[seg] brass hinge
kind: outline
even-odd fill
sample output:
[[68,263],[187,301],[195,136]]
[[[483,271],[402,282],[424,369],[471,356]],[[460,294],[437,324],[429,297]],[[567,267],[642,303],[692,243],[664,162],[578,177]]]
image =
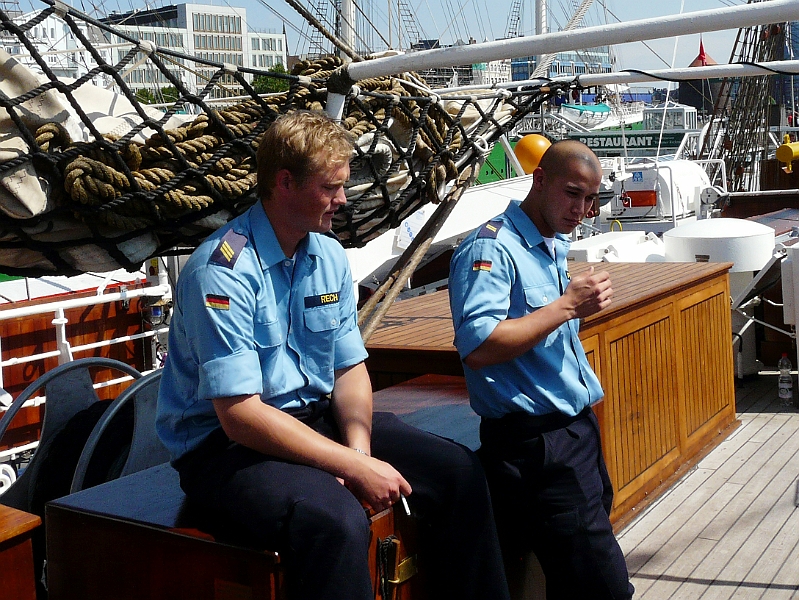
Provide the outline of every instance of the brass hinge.
[[388,582],[394,585],[402,584],[408,580],[418,572],[416,557],[415,555],[413,556],[408,556],[398,563],[394,574],[394,578],[389,579]]

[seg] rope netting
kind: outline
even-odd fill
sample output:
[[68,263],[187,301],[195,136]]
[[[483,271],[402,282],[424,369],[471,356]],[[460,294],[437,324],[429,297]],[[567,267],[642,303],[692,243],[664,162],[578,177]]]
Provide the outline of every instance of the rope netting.
[[[30,57],[31,69],[0,48],[0,272],[29,276],[139,268],[144,260],[159,255],[190,252],[211,232],[252,205],[256,199],[255,156],[261,136],[278,115],[297,109],[325,110],[328,80],[343,63],[334,56],[297,64],[289,75],[218,63],[158,47],[57,3],[21,23],[0,10],[0,36],[17,41]],[[431,90],[416,74],[402,74],[357,82],[346,97],[342,126],[351,132],[355,145],[345,207],[335,216],[334,231],[346,247],[359,247],[399,223],[425,204],[440,201],[460,171],[482,159],[496,140],[557,91],[552,87],[535,87],[514,91],[488,89],[457,94]],[[31,29],[52,15],[58,16],[95,64],[76,80],[59,79],[30,38]],[[177,102],[159,111],[140,102],[124,74],[143,62],[161,74],[177,92]],[[130,48],[116,62],[104,59],[87,34],[88,29],[128,41]],[[176,63],[214,69],[203,88],[191,91],[174,72]],[[284,79],[290,84],[286,92],[258,95],[248,80],[257,74]],[[237,85],[246,94],[216,108],[212,96],[224,83]],[[92,80],[101,73],[113,83],[112,91],[94,86]]]

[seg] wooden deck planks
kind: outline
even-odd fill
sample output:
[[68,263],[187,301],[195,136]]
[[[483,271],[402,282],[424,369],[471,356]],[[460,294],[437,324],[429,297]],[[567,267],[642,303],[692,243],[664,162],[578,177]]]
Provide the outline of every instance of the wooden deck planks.
[[799,410],[782,408],[776,399],[776,375],[762,375],[736,388],[739,415],[742,425],[679,482],[619,534],[619,540],[626,557],[638,598],[652,599],[669,598],[715,600],[734,598],[799,598],[799,511],[793,503],[799,472]]
[[[793,497],[799,472],[799,411],[782,408],[776,399],[776,375],[762,375],[737,386],[736,393],[742,425],[680,481],[618,534],[639,599],[746,599],[799,598],[799,510],[793,507]],[[445,425],[446,433],[473,448],[478,445],[477,434],[478,418],[470,410],[461,378],[430,375],[375,394],[377,410],[392,410],[416,426],[433,431]],[[435,385],[438,397],[433,403],[425,386]]]

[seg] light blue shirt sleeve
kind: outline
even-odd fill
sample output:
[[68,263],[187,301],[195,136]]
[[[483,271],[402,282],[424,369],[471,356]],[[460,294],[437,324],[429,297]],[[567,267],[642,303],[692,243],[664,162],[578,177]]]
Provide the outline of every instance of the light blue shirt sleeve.
[[241,395],[260,394],[263,390],[262,373],[257,352],[254,346],[255,296],[246,279],[235,276],[233,270],[212,265],[203,265],[186,274],[189,279],[182,287],[181,301],[188,346],[199,367],[198,398],[202,400]]
[[341,285],[341,324],[336,334],[334,364],[334,369],[337,370],[353,366],[363,361],[368,357],[357,322],[357,306],[354,293],[354,285],[348,267]]
[[510,305],[511,288],[515,279],[515,270],[513,262],[507,252],[492,240],[476,239],[461,245],[452,260],[450,274],[450,299],[455,335],[454,343],[462,360],[479,347],[491,334],[499,323],[507,318]]

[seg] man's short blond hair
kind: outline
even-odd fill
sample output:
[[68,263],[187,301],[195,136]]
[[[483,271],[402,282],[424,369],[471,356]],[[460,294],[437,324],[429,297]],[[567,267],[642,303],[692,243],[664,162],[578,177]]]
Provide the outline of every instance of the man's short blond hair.
[[270,197],[278,170],[287,169],[302,183],[312,174],[331,166],[341,165],[349,161],[354,147],[349,133],[323,113],[299,110],[279,117],[266,131],[259,146],[257,154],[257,189],[259,198],[265,199]]

